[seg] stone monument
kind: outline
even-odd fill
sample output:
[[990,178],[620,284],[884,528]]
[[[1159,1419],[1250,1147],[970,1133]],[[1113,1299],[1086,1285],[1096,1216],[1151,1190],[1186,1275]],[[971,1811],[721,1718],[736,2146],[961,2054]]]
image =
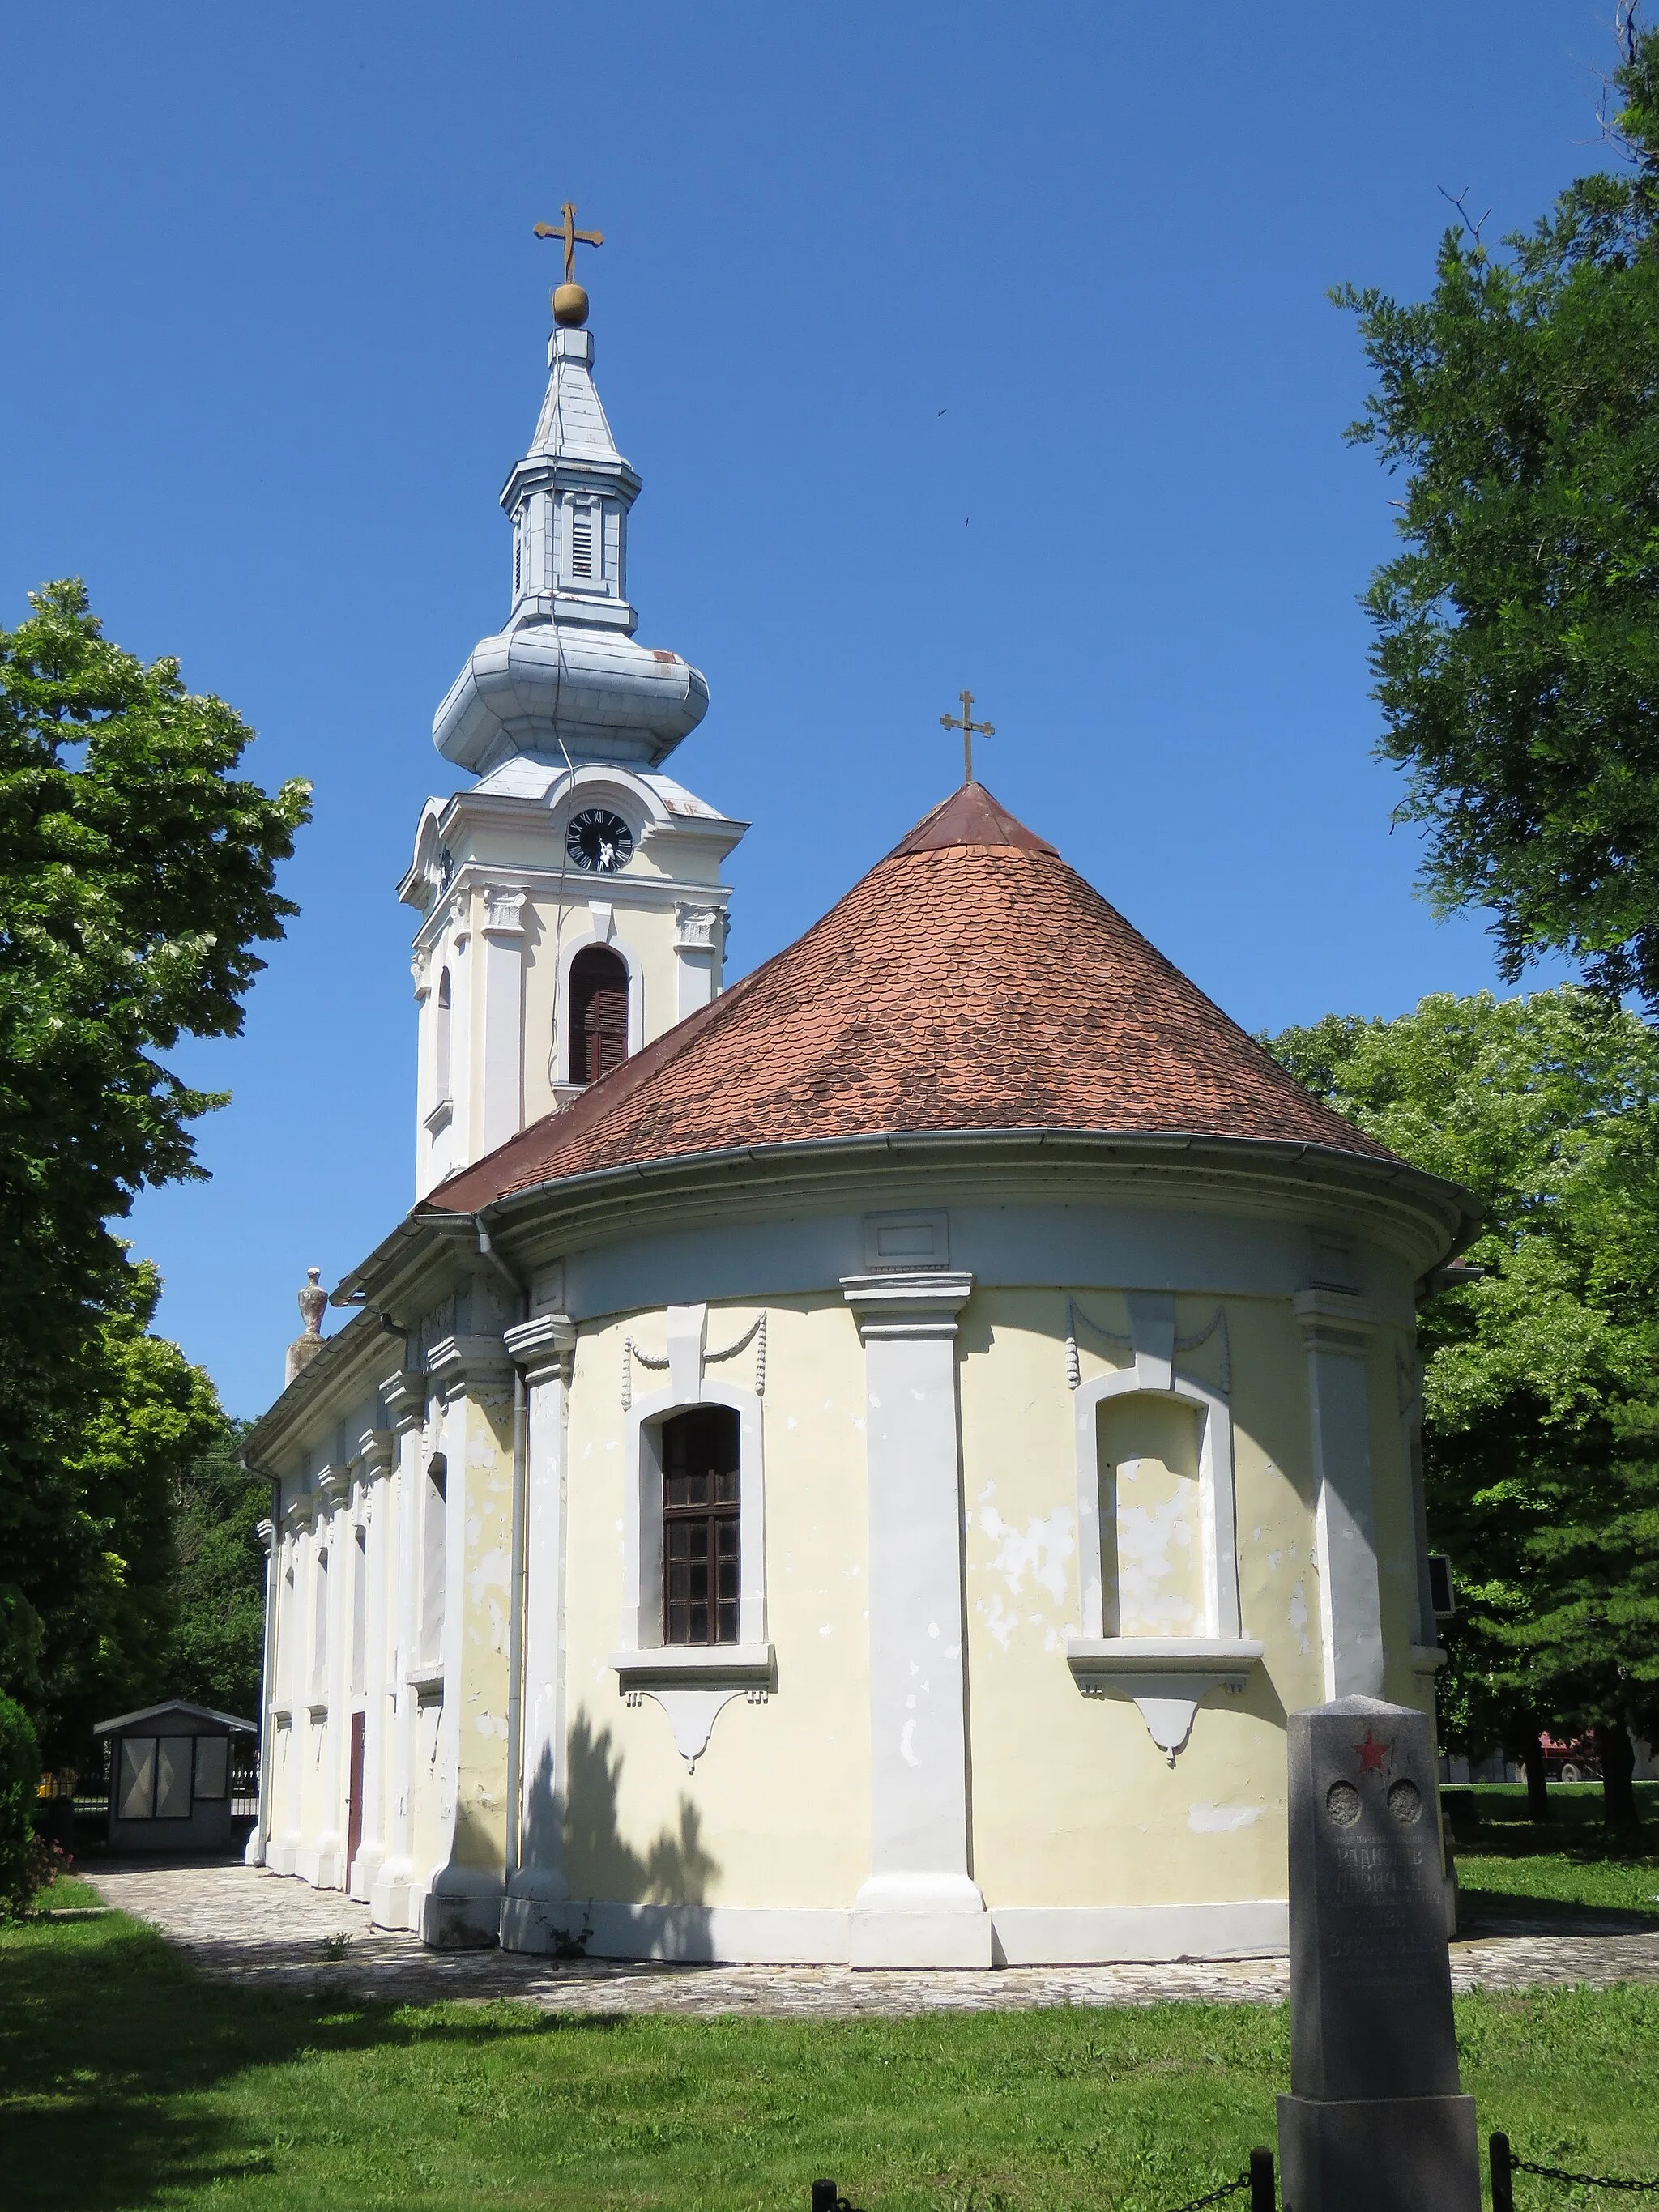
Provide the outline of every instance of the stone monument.
[[1284,2212],[1480,2212],[1480,2195],[1474,2099],[1462,2095],[1455,2038],[1431,1723],[1420,1712],[1358,1695],[1291,1715],[1288,1723],[1291,1999],[1291,2093],[1278,2100]]

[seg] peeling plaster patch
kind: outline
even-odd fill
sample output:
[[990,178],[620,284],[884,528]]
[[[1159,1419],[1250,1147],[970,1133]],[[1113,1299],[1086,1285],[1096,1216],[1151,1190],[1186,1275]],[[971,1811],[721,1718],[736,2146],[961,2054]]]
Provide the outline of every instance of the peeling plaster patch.
[[1267,1555],[1267,1561],[1270,1572],[1276,1573],[1285,1555],[1283,1549],[1271,1551]]
[[1252,1531],[1252,1540],[1259,1543],[1262,1538],[1264,1529],[1258,1524]]
[[995,1481],[988,1481],[980,1493],[976,1502],[983,1505],[995,1495]]
[[[1172,1475],[1158,1461],[1124,1461],[1117,1470],[1117,1535],[1121,1632],[1128,1635],[1168,1635],[1195,1632],[1200,1619],[1194,1581],[1198,1484],[1188,1478]],[[1139,1484],[1143,1468],[1161,1480],[1164,1495],[1146,1504],[1127,1502],[1124,1491]],[[1153,1494],[1160,1486],[1154,1478],[1146,1486]]]
[[1008,1650],[1018,1622],[1018,1616],[1006,1610],[1000,1593],[994,1594],[988,1603],[981,1601],[978,1608],[991,1632],[1005,1652]]
[[1304,1656],[1310,1655],[1311,1645],[1306,1632],[1309,1617],[1303,1582],[1298,1581],[1289,1607],[1287,1615],[1289,1625],[1298,1638],[1301,1653]]
[[1032,1516],[1023,1534],[1004,1521],[994,1508],[984,1507],[978,1516],[981,1532],[999,1547],[992,1564],[993,1571],[1002,1575],[1012,1595],[1022,1595],[1027,1573],[1058,1602],[1066,1595],[1067,1579],[1065,1563],[1073,1553],[1073,1513],[1062,1506],[1048,1517]]
[[796,1416],[791,1415],[787,1418],[786,1424],[787,1430],[793,1431],[799,1425]]
[[1261,1818],[1266,1808],[1259,1805],[1226,1805],[1199,1802],[1189,1806],[1188,1819],[1188,1830],[1196,1834],[1228,1833],[1250,1826]]
[[939,1626],[937,1622],[931,1622],[927,1625],[927,1634],[933,1638],[937,1638],[940,1632]]
[[907,1765],[914,1767],[919,1765],[921,1762],[914,1748],[914,1740],[916,1723],[913,1720],[906,1722],[902,1734],[900,1744],[901,1755]]
[[832,1627],[829,1625],[823,1625],[819,1627],[818,1632],[821,1638],[827,1638],[832,1635]]

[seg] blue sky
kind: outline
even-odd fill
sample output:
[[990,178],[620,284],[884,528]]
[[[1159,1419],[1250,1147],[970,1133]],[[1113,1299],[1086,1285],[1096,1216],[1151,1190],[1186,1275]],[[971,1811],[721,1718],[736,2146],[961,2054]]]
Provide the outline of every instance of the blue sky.
[[1610,0],[1392,0],[1390,6],[947,5],[397,5],[32,9],[4,0],[4,343],[0,351],[0,624],[44,578],[83,574],[111,636],[230,700],[258,731],[252,773],[313,779],[317,814],[283,884],[302,911],[252,994],[243,1039],[188,1051],[180,1065],[235,1097],[200,1128],[210,1184],[144,1195],[131,1234],[165,1271],[162,1322],[246,1415],[274,1395],[307,1265],[335,1280],[406,1208],[413,1163],[413,1016],[399,878],[424,798],[452,785],[429,741],[431,714],[475,641],[507,614],[509,535],[495,496],[535,422],[556,253],[530,234],[568,197],[607,244],[586,259],[599,386],[620,446],[644,476],[629,546],[641,641],[672,646],[708,674],[714,703],[674,773],[753,828],[734,856],[733,968],[747,968],[803,930],[957,779],[960,753],[937,722],[965,683],[994,725],[982,777],[1241,1022],[1257,1029],[1341,1011],[1386,1014],[1495,980],[1481,921],[1437,924],[1412,891],[1419,846],[1389,823],[1396,778],[1370,757],[1377,726],[1356,593],[1391,543],[1388,479],[1340,437],[1367,389],[1355,329],[1324,296],[1342,278],[1420,295],[1454,191],[1510,228],[1595,161],[1598,72],[1611,65]]

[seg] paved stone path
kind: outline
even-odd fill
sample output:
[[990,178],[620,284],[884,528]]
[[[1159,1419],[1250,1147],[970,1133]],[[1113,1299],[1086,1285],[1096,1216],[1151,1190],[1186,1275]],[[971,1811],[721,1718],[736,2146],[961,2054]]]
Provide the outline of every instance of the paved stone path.
[[[792,2016],[900,2016],[936,2010],[1022,2009],[1055,2005],[1144,2005],[1172,1999],[1240,2002],[1280,2002],[1288,1994],[1288,1965],[1282,1960],[1002,1969],[988,1972],[854,1972],[844,1966],[701,1966],[585,1960],[562,1962],[495,1951],[435,1952],[410,1935],[371,1929],[367,1908],[343,1896],[240,1865],[199,1863],[174,1867],[130,1863],[83,1870],[108,1903],[155,1924],[210,1977],[308,1988],[323,1982],[359,1996],[404,2002],[513,1997],[551,2010],[586,2013],[728,2013]],[[1659,1933],[1630,1934],[1613,1920],[1607,1933],[1488,1935],[1452,1945],[1453,1983],[1460,1991],[1659,1980]],[[350,1936],[339,1958],[329,1956],[331,1937]]]

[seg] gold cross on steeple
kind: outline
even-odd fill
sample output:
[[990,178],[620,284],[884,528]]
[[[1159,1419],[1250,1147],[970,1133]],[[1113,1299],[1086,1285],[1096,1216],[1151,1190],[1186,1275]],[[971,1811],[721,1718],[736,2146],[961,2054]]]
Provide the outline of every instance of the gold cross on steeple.
[[574,204],[567,203],[562,206],[562,223],[558,227],[538,222],[534,227],[534,234],[538,238],[553,238],[562,240],[564,252],[564,281],[567,284],[574,283],[574,247],[580,242],[599,248],[604,242],[602,234],[578,231],[574,226],[575,209]]
[[976,722],[971,718],[975,696],[965,689],[960,695],[963,713],[958,718],[947,715],[940,717],[941,726],[951,729],[959,729],[963,732],[964,752],[964,785],[971,784],[975,781],[972,762],[972,739],[975,733],[988,737],[995,733],[994,726],[988,722]]

